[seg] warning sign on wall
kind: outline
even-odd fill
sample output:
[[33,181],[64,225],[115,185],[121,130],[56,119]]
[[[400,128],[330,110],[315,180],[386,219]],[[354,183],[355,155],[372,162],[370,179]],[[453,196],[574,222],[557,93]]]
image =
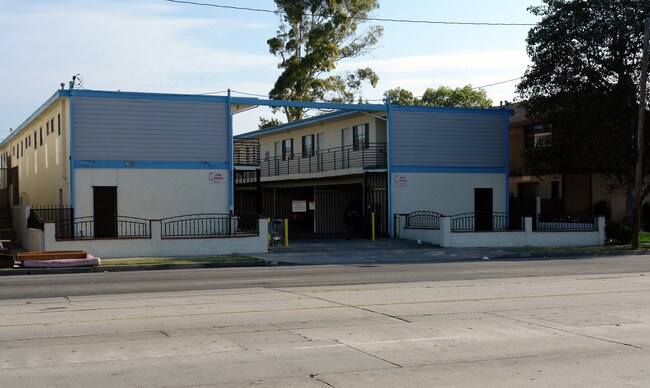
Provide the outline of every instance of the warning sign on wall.
[[394,179],[394,182],[396,186],[398,186],[402,187],[407,186],[407,177],[404,175],[396,175]]
[[301,212],[303,213],[307,211],[307,201],[294,201],[296,200],[292,201],[292,212]]
[[209,173],[209,183],[212,184],[223,184],[224,182],[224,174],[222,173]]

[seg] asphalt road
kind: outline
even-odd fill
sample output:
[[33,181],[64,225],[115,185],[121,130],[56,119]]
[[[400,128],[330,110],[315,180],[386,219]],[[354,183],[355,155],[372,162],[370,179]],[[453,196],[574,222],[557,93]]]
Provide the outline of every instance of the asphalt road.
[[5,387],[283,387],[590,387],[647,387],[650,380],[650,261],[644,256],[536,261],[488,261],[418,264],[342,265],[26,276],[3,276],[0,305],[0,386]]
[[575,257],[569,258],[442,262],[424,263],[327,265],[311,266],[289,266],[177,270],[46,275],[0,276],[0,300],[60,296],[105,295],[150,292],[167,292],[232,289],[252,287],[284,287],[323,286],[411,282],[510,278],[519,277],[650,272],[650,256],[613,256],[609,257]]

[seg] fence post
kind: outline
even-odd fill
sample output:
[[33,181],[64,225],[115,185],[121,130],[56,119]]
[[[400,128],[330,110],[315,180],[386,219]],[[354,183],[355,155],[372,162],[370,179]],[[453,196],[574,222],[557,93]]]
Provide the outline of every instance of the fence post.
[[598,216],[597,219],[598,240],[598,245],[604,245],[606,236],[605,235],[605,229],[606,221],[604,216]]
[[533,218],[531,217],[524,217],[524,223],[525,239],[524,244],[525,242],[525,246],[532,246],[533,244]]
[[451,217],[440,217],[440,233],[441,237],[440,246],[443,247],[453,247],[451,227]]
[[375,214],[373,211],[371,214],[371,233],[372,241],[376,240],[375,239]]

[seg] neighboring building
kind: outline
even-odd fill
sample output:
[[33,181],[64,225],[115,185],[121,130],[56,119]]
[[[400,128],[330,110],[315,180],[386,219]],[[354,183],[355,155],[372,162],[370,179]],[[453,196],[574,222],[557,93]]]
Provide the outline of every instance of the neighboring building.
[[369,235],[371,213],[375,214],[377,235],[392,235],[394,215],[423,210],[449,214],[508,212],[507,109],[462,109],[373,105],[358,106],[348,105],[347,109],[287,124],[235,136],[235,155],[256,153],[245,151],[259,144],[259,160],[235,162],[235,210],[242,212],[255,212],[274,218],[289,219],[290,233],[293,237],[353,237]]
[[[522,104],[511,104],[514,114],[510,119],[510,178],[509,191],[511,199],[511,212],[523,215],[534,215],[536,211],[546,217],[575,216],[591,214],[595,203],[606,200],[611,206],[613,219],[623,219],[625,215],[625,195],[623,191],[615,189],[615,182],[612,175],[576,172],[568,173],[563,170],[558,162],[562,135],[561,130],[549,122],[535,122],[529,119]],[[536,198],[540,198],[538,206]]]
[[68,206],[74,209],[74,218],[93,217],[95,237],[111,237],[116,234],[117,217],[123,216],[153,219],[196,213],[229,213],[232,200],[230,196],[230,161],[231,143],[230,112],[226,97],[219,97],[80,90],[59,90],[0,144],[1,168],[8,170],[8,179],[3,183],[9,193],[9,204],[37,207]]

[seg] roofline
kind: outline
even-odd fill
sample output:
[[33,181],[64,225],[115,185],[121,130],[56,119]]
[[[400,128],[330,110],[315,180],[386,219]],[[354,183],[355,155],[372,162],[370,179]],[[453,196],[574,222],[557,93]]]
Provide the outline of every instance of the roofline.
[[331,119],[348,116],[358,112],[356,111],[337,111],[308,118],[287,123],[272,127],[257,130],[241,134],[234,136],[235,139],[247,139],[270,134],[311,124]]
[[360,104],[338,103],[320,102],[300,101],[278,100],[261,99],[252,97],[231,97],[232,104],[252,105],[276,107],[292,107],[312,109],[329,109],[347,111],[386,111],[388,107],[384,104]]
[[224,96],[199,95],[187,94],[154,93],[148,92],[136,92],[114,91],[86,90],[88,89],[73,89],[70,95],[82,97],[97,97],[112,98],[135,99],[171,100],[178,101],[193,101],[216,102],[227,102],[228,98]]
[[70,96],[70,90],[58,90],[35,111],[15,129],[4,139],[0,143],[0,147],[2,147],[21,132],[21,131],[46,110],[50,108],[59,98],[68,97]]

